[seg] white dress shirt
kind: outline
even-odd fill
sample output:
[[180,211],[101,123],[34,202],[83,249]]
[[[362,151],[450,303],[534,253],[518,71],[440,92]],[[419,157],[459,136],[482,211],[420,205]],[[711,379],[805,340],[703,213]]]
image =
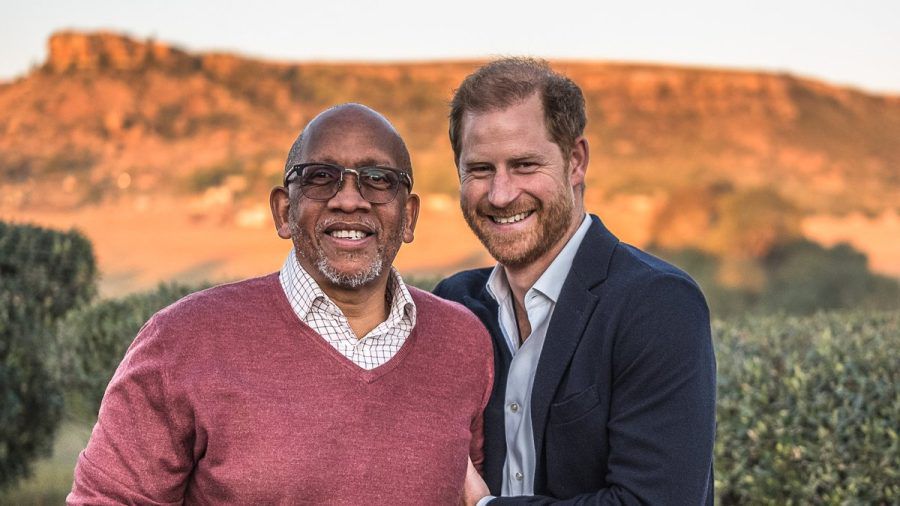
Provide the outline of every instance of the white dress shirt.
[[392,266],[388,284],[388,292],[392,295],[389,315],[385,320],[360,339],[356,336],[347,319],[340,309],[321,289],[315,281],[301,266],[292,250],[281,269],[279,277],[282,288],[297,317],[319,334],[337,351],[363,369],[371,370],[389,361],[401,348],[414,327],[416,320],[416,307],[407,288],[398,272]]
[[498,264],[491,273],[487,283],[488,293],[498,302],[500,327],[512,355],[505,393],[505,428],[507,452],[503,470],[502,496],[533,495],[536,455],[531,414],[531,399],[535,373],[545,340],[547,329],[564,282],[571,269],[574,258],[591,224],[591,217],[586,214],[581,224],[558,255],[531,288],[525,294],[524,305],[532,331],[521,345],[514,309],[514,301],[504,269]]

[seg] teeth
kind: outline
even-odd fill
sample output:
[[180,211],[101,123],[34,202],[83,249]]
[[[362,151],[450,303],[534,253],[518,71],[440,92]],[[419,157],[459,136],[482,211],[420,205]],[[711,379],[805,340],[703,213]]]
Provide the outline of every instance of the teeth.
[[330,235],[335,238],[343,239],[358,240],[363,239],[367,235],[365,232],[357,230],[336,230],[332,231]]
[[492,217],[493,221],[500,224],[508,224],[517,222],[522,220],[526,218],[531,212],[524,212],[508,217]]

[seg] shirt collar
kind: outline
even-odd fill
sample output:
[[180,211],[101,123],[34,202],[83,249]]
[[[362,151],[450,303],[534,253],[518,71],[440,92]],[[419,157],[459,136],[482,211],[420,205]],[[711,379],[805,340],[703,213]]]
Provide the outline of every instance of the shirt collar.
[[[591,224],[591,217],[586,213],[579,227],[559,253],[529,291],[536,290],[554,302],[558,300],[563,284],[572,266],[576,254]],[[489,295],[502,304],[509,297],[511,293],[505,271],[501,265],[497,264],[490,274],[486,287]]]
[[[322,300],[322,306],[330,312],[336,312],[342,315],[340,309],[324,292],[317,283],[305,270],[299,263],[292,249],[280,270],[279,277],[282,288],[295,313],[302,321],[307,322],[309,313],[317,300]],[[388,321],[398,321],[405,317],[409,319],[411,326],[415,325],[417,312],[415,304],[408,289],[399,273],[395,268],[391,267],[387,290],[392,294]]]
[[398,321],[405,317],[409,318],[410,324],[415,327],[417,313],[416,306],[407,287],[398,271],[392,266],[390,272],[391,275],[388,282],[388,291],[392,294],[391,303],[391,307],[389,315],[390,320]]

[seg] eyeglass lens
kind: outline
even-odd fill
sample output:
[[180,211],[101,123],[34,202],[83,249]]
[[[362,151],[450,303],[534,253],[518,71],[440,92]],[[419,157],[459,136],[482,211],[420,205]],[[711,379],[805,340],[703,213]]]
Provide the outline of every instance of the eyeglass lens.
[[[378,167],[364,167],[353,171],[358,173],[358,188],[362,197],[371,203],[387,203],[394,199],[398,191],[400,183],[400,178],[396,172]],[[326,200],[331,198],[338,192],[344,169],[335,166],[325,165],[312,165],[303,168],[299,175],[299,184],[304,195],[312,199]]]

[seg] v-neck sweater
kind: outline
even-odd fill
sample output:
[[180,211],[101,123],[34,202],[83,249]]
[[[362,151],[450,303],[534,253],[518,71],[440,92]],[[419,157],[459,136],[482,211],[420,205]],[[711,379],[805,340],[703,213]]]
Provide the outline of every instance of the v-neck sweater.
[[276,273],[195,293],[154,315],[139,332],[108,387],[89,444],[79,457],[69,504],[225,504],[456,504],[461,493],[469,454],[479,466],[482,458],[482,412],[491,392],[493,361],[489,335],[477,318],[461,306],[409,286],[418,311],[418,322],[401,349],[387,363],[368,371],[350,362],[297,317],[286,300]]

